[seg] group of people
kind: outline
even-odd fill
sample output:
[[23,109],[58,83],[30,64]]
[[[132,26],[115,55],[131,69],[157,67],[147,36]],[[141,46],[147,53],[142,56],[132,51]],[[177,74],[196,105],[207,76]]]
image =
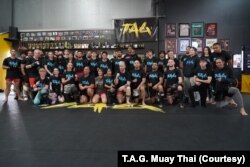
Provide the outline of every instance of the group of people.
[[205,47],[201,56],[197,56],[197,49],[194,47],[187,47],[185,55],[176,58],[173,51],[170,50],[166,53],[162,50],[157,57],[152,49],[148,49],[143,60],[136,54],[134,49],[130,46],[125,56],[120,49],[115,51],[112,59],[109,59],[106,51],[99,53],[95,50],[89,51],[85,54],[81,51],[76,51],[73,53],[68,50],[44,53],[40,50],[29,51],[18,56],[13,48],[10,52],[11,56],[4,59],[2,68],[6,70],[6,81],[5,100],[7,103],[11,85],[14,85],[17,100],[25,100],[32,99],[35,105],[44,104],[52,104],[75,101],[77,104],[94,103],[120,104],[125,102],[130,106],[132,101],[135,103],[144,105],[149,104],[158,104],[160,108],[164,103],[171,104],[178,103],[181,108],[188,104],[192,107],[196,107],[199,103],[203,108],[208,103],[215,103],[221,107],[229,104],[239,108],[241,115],[247,115],[244,106],[242,96],[239,90],[235,85],[237,81],[233,75],[231,55],[222,49],[219,43],[214,43],[213,48],[214,52],[212,54],[209,47]]

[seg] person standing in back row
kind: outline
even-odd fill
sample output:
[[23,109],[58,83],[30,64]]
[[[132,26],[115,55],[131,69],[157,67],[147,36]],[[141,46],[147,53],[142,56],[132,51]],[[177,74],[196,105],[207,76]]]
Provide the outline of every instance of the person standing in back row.
[[213,46],[214,51],[211,55],[211,59],[213,62],[213,67],[216,68],[216,59],[218,58],[222,58],[225,62],[228,67],[232,68],[232,57],[229,53],[224,50],[222,50],[221,45],[220,43],[214,43]]
[[196,54],[197,49],[195,47],[191,47],[189,51],[189,55],[183,62],[183,68],[184,84],[184,92],[185,98],[184,102],[187,103],[188,103],[189,94],[188,91],[190,87],[194,85],[194,79],[193,81],[194,74],[194,70],[197,68],[198,64],[198,56]]

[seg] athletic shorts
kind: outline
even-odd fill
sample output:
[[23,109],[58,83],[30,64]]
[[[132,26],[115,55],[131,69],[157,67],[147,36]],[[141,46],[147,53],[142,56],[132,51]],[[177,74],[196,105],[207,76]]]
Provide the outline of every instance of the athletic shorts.
[[20,78],[6,78],[6,81],[17,83],[20,82]]
[[36,84],[35,83],[36,78],[34,77],[30,77],[28,78],[29,80],[30,87],[34,87],[32,86]]

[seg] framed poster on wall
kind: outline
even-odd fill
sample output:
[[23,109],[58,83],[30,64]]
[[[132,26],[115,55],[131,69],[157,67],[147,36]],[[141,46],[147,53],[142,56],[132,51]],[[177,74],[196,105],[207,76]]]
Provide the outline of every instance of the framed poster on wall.
[[206,26],[206,36],[209,37],[217,37],[217,23],[207,23]]
[[194,37],[203,37],[204,35],[204,23],[202,22],[193,22],[191,25],[191,36]]
[[188,38],[182,38],[184,39],[179,39],[179,52],[186,52],[187,45],[188,46],[190,46],[190,39]]
[[190,35],[190,24],[188,23],[179,23],[179,37],[189,37]]
[[177,48],[176,50],[177,46],[177,42],[176,38],[169,38],[165,40],[165,50],[166,52],[170,50],[172,50],[175,54],[177,52]]
[[192,47],[198,48],[197,49],[198,52],[202,52],[203,50],[203,39],[201,38],[192,38],[191,43]]
[[166,37],[176,37],[176,28],[177,28],[175,23],[168,23],[165,25],[166,29],[165,32],[166,30]]
[[227,51],[231,50],[230,49],[230,40],[228,39],[219,39],[219,41],[218,41],[221,45],[221,49]]
[[218,42],[218,39],[216,38],[210,38],[206,39],[206,46],[208,46],[211,50],[213,53],[213,44]]

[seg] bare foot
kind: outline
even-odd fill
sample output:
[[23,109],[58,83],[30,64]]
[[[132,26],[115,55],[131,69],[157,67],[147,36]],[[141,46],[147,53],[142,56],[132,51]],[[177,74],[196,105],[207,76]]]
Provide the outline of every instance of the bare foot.
[[237,106],[237,105],[234,101],[230,101],[229,105],[231,105],[231,106],[236,108]]
[[133,105],[128,101],[126,102],[129,107],[131,107]]
[[244,110],[246,109],[242,108],[240,110],[240,114],[243,116],[247,116],[249,114]]

